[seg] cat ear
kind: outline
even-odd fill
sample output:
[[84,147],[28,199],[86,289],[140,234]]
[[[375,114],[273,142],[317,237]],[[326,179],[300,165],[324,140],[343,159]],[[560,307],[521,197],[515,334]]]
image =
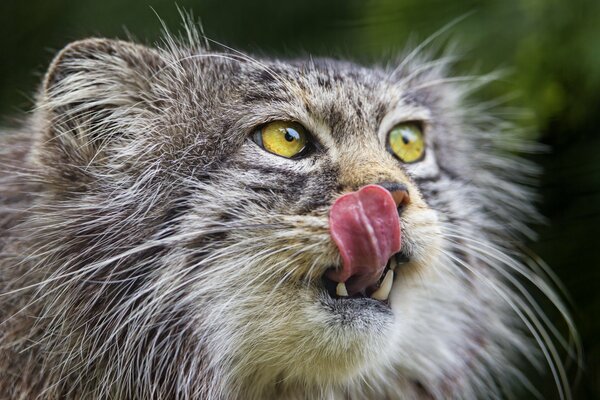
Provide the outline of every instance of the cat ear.
[[40,145],[53,147],[51,151],[71,152],[70,157],[76,156],[81,161],[94,156],[101,145],[116,137],[125,138],[136,133],[136,127],[154,102],[151,94],[156,90],[153,86],[153,78],[163,66],[164,62],[157,51],[137,44],[117,40],[99,39],[87,39],[69,44],[53,60],[45,77],[37,106],[38,112],[42,114],[43,132]]

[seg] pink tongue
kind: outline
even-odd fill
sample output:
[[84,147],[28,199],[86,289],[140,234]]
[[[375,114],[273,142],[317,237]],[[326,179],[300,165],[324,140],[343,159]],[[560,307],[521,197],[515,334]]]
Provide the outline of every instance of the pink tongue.
[[350,295],[364,291],[378,282],[390,257],[401,249],[401,232],[396,203],[389,191],[379,185],[368,185],[355,192],[346,194],[337,199],[330,210],[329,220],[331,235],[340,252],[343,264],[341,269],[327,271],[327,278],[337,282],[346,282],[346,286]]

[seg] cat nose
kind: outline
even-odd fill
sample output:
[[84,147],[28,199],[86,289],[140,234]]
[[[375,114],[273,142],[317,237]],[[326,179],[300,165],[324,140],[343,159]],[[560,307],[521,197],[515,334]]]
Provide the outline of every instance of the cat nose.
[[404,184],[397,182],[381,182],[376,184],[382,187],[389,191],[393,198],[399,213],[401,213],[410,202],[410,198],[409,193],[407,188]]

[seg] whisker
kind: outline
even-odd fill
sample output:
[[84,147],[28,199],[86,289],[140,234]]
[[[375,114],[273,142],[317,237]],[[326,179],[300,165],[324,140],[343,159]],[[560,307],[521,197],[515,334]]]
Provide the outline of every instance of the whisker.
[[[502,252],[497,250],[493,245],[475,238],[468,237],[465,233],[459,232],[457,235],[446,233],[447,238],[454,238],[469,243],[477,245],[465,247],[463,243],[453,241],[449,241],[457,245],[461,245],[458,250],[468,250],[470,254],[481,260],[487,265],[494,268],[513,283],[528,299],[534,306],[541,317],[554,335],[571,357],[577,359],[581,364],[581,349],[576,328],[569,313],[562,302],[544,280],[527,270],[513,259],[507,256]],[[570,338],[575,338],[575,346],[576,356],[572,352],[572,347],[565,340],[538,305],[529,294],[527,290],[521,285],[509,274],[505,272],[502,266],[508,267],[517,272],[536,286],[552,303],[560,313],[562,317],[567,324],[569,330]],[[498,264],[485,257],[491,257],[501,264]],[[447,229],[452,232],[452,227]]]
[[535,315],[527,306],[523,307],[521,301],[517,299],[514,301],[498,287],[498,285],[487,278],[480,272],[449,252],[442,250],[445,255],[476,276],[487,286],[491,287],[511,308],[519,317],[528,329],[536,341],[546,359],[558,389],[561,400],[566,399],[571,399],[571,395],[570,388],[567,377],[557,352],[548,334]]

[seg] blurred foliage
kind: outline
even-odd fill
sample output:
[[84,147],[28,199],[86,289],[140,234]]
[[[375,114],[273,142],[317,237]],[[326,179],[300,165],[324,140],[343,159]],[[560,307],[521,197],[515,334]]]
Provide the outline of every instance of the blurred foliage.
[[[450,35],[466,52],[458,68],[470,72],[474,67],[483,72],[506,67],[510,72],[499,87],[489,87],[490,94],[496,97],[511,91],[520,94],[508,104],[533,110],[532,117],[523,121],[535,134],[533,138],[550,146],[550,153],[532,156],[545,170],[541,187],[542,196],[541,209],[549,223],[538,228],[540,240],[530,245],[557,273],[572,298],[571,306],[583,341],[585,361],[584,369],[574,388],[575,399],[600,399],[600,242],[600,38],[600,0],[532,0],[458,0],[306,1],[180,0],[177,5],[199,17],[209,38],[246,51],[287,56],[311,54],[352,58],[359,61],[386,60],[403,49],[408,41],[416,44],[458,17],[467,16],[450,29]],[[1,0],[0,5],[0,116],[14,115],[31,107],[31,96],[54,52],[70,41],[88,36],[126,37],[128,32],[141,41],[150,42],[160,39],[159,15],[171,30],[177,30],[181,20],[173,0],[137,2],[133,1]],[[556,393],[551,376],[543,376],[533,381],[546,398],[556,398]],[[575,367],[570,374],[575,381]]]

